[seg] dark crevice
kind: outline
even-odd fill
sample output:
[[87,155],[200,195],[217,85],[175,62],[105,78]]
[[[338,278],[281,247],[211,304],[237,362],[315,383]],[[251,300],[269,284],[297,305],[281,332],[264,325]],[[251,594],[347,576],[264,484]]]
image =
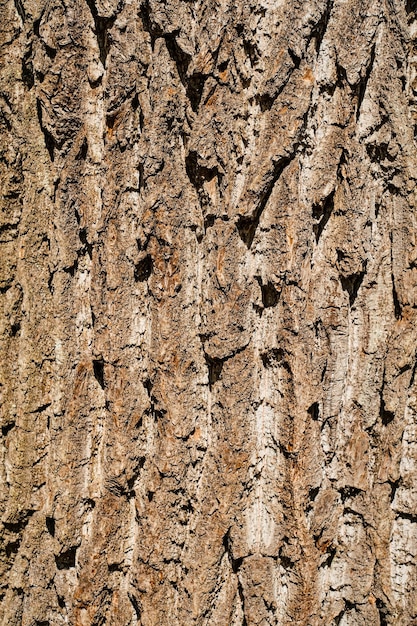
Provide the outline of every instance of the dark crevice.
[[138,599],[130,592],[128,592],[128,597],[134,609],[137,620],[141,623],[141,614],[142,612],[139,603]]
[[228,558],[234,574],[237,574],[243,562],[243,557],[239,557],[238,559],[233,559],[232,549],[230,539],[230,527],[229,529],[223,538],[223,543],[224,551]]
[[288,52],[293,62],[295,69],[299,69],[301,61],[301,57],[300,57],[290,48],[288,48]]
[[74,277],[76,272],[78,268],[78,259],[76,259],[72,265],[68,267],[64,267],[63,270],[64,272],[68,274],[72,277]]
[[272,95],[270,92],[258,93],[255,97],[262,113],[263,112],[270,111],[274,103],[282,93],[287,86],[293,74],[293,69],[299,69],[301,63],[301,59],[292,49],[288,48],[288,54],[292,61],[294,66],[291,71],[289,71],[286,77],[275,92]]
[[326,567],[330,567],[333,561],[336,554],[336,550],[333,546],[329,546],[326,551],[327,555],[328,555],[325,560],[321,563],[319,567],[321,568]]
[[95,500],[94,500],[90,498],[83,498],[82,501],[86,511],[91,511],[94,509],[96,505]]
[[245,602],[242,584],[241,583],[239,579],[238,581],[238,590],[239,596],[241,603],[241,607],[243,615],[242,624],[242,626],[248,626],[248,624],[244,612],[245,614]]
[[376,606],[378,610],[379,616],[380,626],[388,626],[388,623],[389,611],[386,604],[382,599],[378,598],[376,600]]
[[43,41],[44,48],[47,55],[51,60],[54,60],[57,54],[57,50],[56,49],[49,46],[44,42]]
[[343,290],[347,292],[349,296],[349,300],[350,306],[353,306],[364,277],[365,275],[365,271],[361,271],[347,276],[340,275],[340,278]]
[[190,102],[193,111],[197,111],[200,103],[204,86],[206,79],[206,77],[200,73],[195,73],[189,77],[188,82],[186,89],[186,93],[187,97]]
[[[9,233],[10,231],[10,236],[15,237],[16,237],[17,233],[17,224],[6,223],[1,225],[0,226],[0,236],[4,233]],[[7,198],[12,198],[11,194],[6,195],[8,196],[4,196]]]
[[337,626],[341,623],[342,619],[344,616],[346,612],[346,605],[345,608],[342,609],[338,615],[334,617],[334,624]]
[[120,563],[112,563],[108,565],[108,569],[109,573],[116,572],[121,572],[122,570],[122,564]]
[[12,125],[9,119],[6,117],[5,112],[0,110],[0,115],[1,113],[0,119],[5,125],[8,131],[11,131],[12,129]]
[[152,272],[153,266],[152,256],[148,254],[140,261],[135,265],[134,274],[134,280],[137,282],[144,282],[148,280]]
[[417,11],[417,0],[406,0],[406,10],[407,14],[414,13],[416,13]]
[[285,546],[281,546],[278,553],[278,558],[281,563],[281,564],[285,570],[294,569],[295,565],[295,562],[288,555],[284,554]]
[[414,384],[415,376],[417,369],[417,360],[414,364],[412,371],[409,385],[409,389],[413,388]]
[[209,357],[206,353],[205,357],[208,369],[209,389],[211,390],[216,382],[221,379],[221,375],[224,363],[222,359]]
[[309,491],[309,501],[312,502],[315,500],[319,492],[320,488],[321,487],[314,487],[316,488],[311,488]]
[[5,545],[5,549],[7,558],[8,558],[14,554],[17,554],[21,541],[19,538],[18,540],[11,542],[10,542]]
[[396,319],[400,319],[402,316],[402,308],[400,303],[395,285],[395,282],[393,274],[391,275],[392,283],[392,292],[393,296],[394,312]]
[[243,558],[241,557],[237,559],[233,559],[230,554],[230,552],[229,551],[229,556],[233,572],[236,574],[237,574],[243,562]]
[[141,132],[142,133],[144,129],[145,120],[144,115],[142,109],[141,109],[139,113],[139,129]]
[[289,569],[293,569],[294,567],[294,563],[289,557],[282,555],[280,557],[280,561],[284,569],[288,570]]
[[346,69],[337,63],[336,64],[337,81],[335,84],[341,88],[348,83]]
[[197,193],[201,207],[205,207],[205,211],[209,211],[204,217],[204,232],[206,232],[209,227],[213,225],[217,216],[210,212],[211,200],[204,188],[204,183],[210,182],[216,178],[218,188],[221,188],[222,180],[222,175],[217,168],[218,167],[208,168],[198,164],[198,154],[194,151],[190,151],[185,158],[186,173],[190,181]]
[[151,41],[151,45],[153,51],[154,48],[154,43],[157,38],[162,36],[162,31],[159,25],[155,24],[151,18],[151,11],[149,3],[149,0],[145,0],[142,4],[139,11],[140,18],[141,18],[144,30],[150,35]]
[[39,28],[40,30],[40,25],[43,15],[43,10],[41,16],[41,17],[34,21],[33,24],[33,31],[35,35],[35,36],[39,37],[40,35]]
[[106,61],[110,48],[111,40],[108,32],[115,22],[116,16],[110,17],[103,17],[98,15],[98,11],[96,6],[94,0],[86,0],[88,6],[91,12],[94,21],[95,29],[95,33],[99,49],[99,57],[103,67],[106,67]]
[[[224,535],[223,540],[224,551],[228,558],[233,572],[237,577],[237,584],[239,597],[241,602],[242,612],[244,615],[245,611],[245,600],[243,590],[239,575],[239,570],[243,562],[243,557],[236,559],[233,558],[230,542],[230,527],[226,534]],[[242,625],[247,626],[247,622],[245,616],[243,618]]]
[[322,42],[327,29],[330,17],[334,2],[334,0],[328,0],[325,10],[320,19],[314,27],[311,33],[311,39],[315,38],[315,46],[317,55],[319,54]]
[[106,114],[106,125],[107,129],[112,130],[114,129],[114,127],[119,111],[117,111],[115,112]]
[[3,437],[6,437],[11,430],[16,426],[15,422],[11,422],[1,427],[1,429]]
[[341,488],[340,487],[339,491],[341,498],[341,502],[344,504],[347,500],[348,499],[356,497],[362,493],[362,490],[355,487],[349,486],[345,486]]
[[205,81],[205,76],[200,73],[196,73],[190,76],[187,74],[189,65],[192,57],[181,49],[176,40],[176,33],[165,34],[166,45],[172,60],[176,65],[180,80],[184,87],[186,92],[186,95],[194,112],[197,111],[200,103]]
[[334,209],[334,195],[335,191],[333,190],[324,200],[323,202],[318,204],[314,204],[312,208],[312,213],[314,221],[313,229],[316,239],[317,244],[326,225],[327,224]]
[[316,402],[309,407],[308,412],[308,413],[313,420],[316,421],[318,420],[320,416],[319,404],[320,403]]
[[93,372],[95,377],[101,388],[102,389],[106,388],[105,387],[104,374],[104,360],[102,359],[96,359],[92,361],[93,367]]
[[128,499],[135,497],[136,493],[134,489],[134,485],[140,474],[140,470],[142,470],[145,464],[146,460],[146,456],[141,456],[136,459],[136,463],[131,476],[126,481],[128,489],[125,490],[125,494]]
[[140,163],[138,166],[138,191],[140,192],[144,187],[144,168],[143,164]]
[[[254,67],[257,63],[260,57],[260,53],[257,45],[253,43],[245,38],[242,40],[244,51],[251,64],[251,67]],[[227,66],[223,68],[219,65],[219,71],[223,71]]]
[[46,517],[46,526],[49,533],[53,538],[55,535],[55,519],[52,517]]
[[40,413],[46,410],[51,404],[51,402],[49,402],[42,405],[41,405],[32,411],[30,411],[31,414],[35,414]]
[[187,155],[185,159],[186,172],[191,183],[193,185],[197,192],[202,188],[204,182],[210,182],[215,176],[220,177],[217,168],[207,168],[198,164],[198,154],[194,151],[190,151]]
[[204,232],[206,233],[208,229],[209,228],[210,228],[214,225],[216,217],[215,215],[211,214],[207,214],[204,218]]
[[44,136],[45,145],[48,151],[52,163],[54,160],[55,142],[51,134],[43,125],[42,117],[43,117],[42,111],[42,107],[41,103],[39,99],[37,99],[37,112],[39,124],[42,132]]
[[138,109],[139,105],[139,98],[137,92],[133,97],[131,103],[131,104],[133,111],[136,111]]
[[[136,243],[137,247],[140,252],[146,250],[148,246],[150,238],[150,235],[148,234],[143,242],[141,239],[136,239]],[[162,240],[162,245],[165,245],[163,241]]]
[[380,414],[381,421],[384,426],[386,426],[391,423],[394,419],[395,415],[393,412],[386,409],[384,400],[381,393]]
[[261,291],[262,300],[263,308],[267,308],[274,307],[278,304],[280,296],[280,292],[278,292],[273,283],[269,281],[265,284],[262,284],[260,277],[255,277],[260,287]]
[[16,533],[22,533],[26,527],[35,511],[31,510],[26,510],[21,512],[22,517],[19,521],[13,522],[3,522],[4,527],[11,532]]
[[391,491],[390,496],[390,502],[392,503],[394,500],[396,492],[399,487],[401,480],[401,478],[399,478],[395,481],[392,481],[388,480],[388,482],[390,486]]
[[289,460],[296,461],[299,453],[291,449],[288,449],[292,447],[290,443],[290,445],[286,447],[282,442],[278,442],[278,447],[280,452],[284,457],[285,459]]
[[54,277],[54,273],[51,273],[49,276],[47,284],[48,284],[48,289],[51,294],[55,293],[54,292],[54,287],[53,283]]
[[[366,150],[371,162],[376,163],[380,163],[386,160],[392,161],[395,159],[389,155],[388,150],[388,143],[382,142],[378,144],[374,143],[370,143],[366,145]],[[376,215],[377,218],[377,212]]]
[[280,348],[273,348],[261,354],[261,359],[263,364],[265,368],[270,368],[278,365],[283,367],[289,371],[290,369],[288,364],[285,359],[285,355],[284,351]]
[[16,10],[22,21],[23,22],[25,22],[26,18],[26,15],[25,10],[23,5],[22,0],[14,0],[14,2]]
[[279,93],[278,92],[275,96],[271,96],[271,95],[267,93],[262,93],[264,94],[259,94],[256,98],[260,108],[261,112],[269,111],[271,108],[277,96],[278,98]]
[[149,397],[150,399],[152,395],[152,390],[153,386],[152,382],[148,377],[143,383],[143,385],[146,390]]
[[371,49],[369,63],[366,69],[364,76],[360,78],[357,88],[358,92],[357,98],[358,98],[357,104],[356,115],[356,120],[360,119],[359,118],[363,101],[366,91],[371,72],[375,61],[375,56],[376,44],[374,43]]
[[64,598],[62,596],[58,595],[57,597],[58,601],[58,604],[60,608],[64,609],[66,606],[66,604]]
[[75,567],[76,553],[77,547],[71,547],[66,551],[60,554],[55,556],[55,560],[56,564],[58,570],[69,569]]
[[164,420],[164,415],[166,414],[166,410],[164,409],[156,409],[153,404],[152,413],[152,415],[154,418],[156,422],[163,422]]
[[260,219],[275,186],[286,167],[288,166],[292,159],[291,157],[286,157],[279,160],[276,164],[270,181],[264,190],[260,194],[260,199],[252,215],[250,216],[240,216],[238,219],[237,224],[238,234],[249,250],[251,248]]
[[28,49],[22,58],[22,80],[28,89],[32,88],[34,84],[34,75],[32,59],[32,45],[30,44]]
[[84,138],[83,142],[78,153],[75,158],[75,160],[85,160],[87,155],[88,149],[88,143],[87,138]]
[[87,235],[87,228],[83,228],[79,230],[79,238],[85,249],[90,259],[92,259],[92,254],[93,246],[92,244],[88,242]]
[[406,519],[412,522],[413,523],[417,523],[417,514],[407,513],[402,511],[398,511],[400,512],[397,512],[397,516],[402,519]]

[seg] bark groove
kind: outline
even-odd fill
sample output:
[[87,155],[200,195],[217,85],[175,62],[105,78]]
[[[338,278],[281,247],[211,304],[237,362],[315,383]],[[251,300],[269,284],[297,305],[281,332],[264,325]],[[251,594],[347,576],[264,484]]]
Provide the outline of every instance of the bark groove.
[[416,143],[417,113],[417,3],[397,0],[232,1],[144,0],[0,0],[0,246],[1,363],[0,512],[0,623],[6,626],[192,625],[407,626],[417,623],[417,403],[415,375],[417,342]]

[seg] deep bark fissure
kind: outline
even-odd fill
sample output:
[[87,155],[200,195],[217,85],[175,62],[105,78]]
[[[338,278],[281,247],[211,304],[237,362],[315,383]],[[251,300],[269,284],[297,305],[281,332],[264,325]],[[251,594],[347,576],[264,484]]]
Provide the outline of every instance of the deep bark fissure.
[[416,2],[407,0],[401,13],[390,2],[378,8],[360,0],[269,3],[142,0],[136,8],[124,3],[6,0],[0,43],[4,56],[0,79],[0,167],[1,427],[3,560],[0,564],[0,612],[5,623],[75,623],[177,626],[218,623],[356,623],[387,626],[399,619],[408,624],[415,618],[413,539],[416,515],[413,391],[415,386],[417,309],[414,186],[417,158],[413,143],[416,124]]
[[334,210],[334,197],[335,191],[333,190],[324,200],[323,202],[317,205],[313,205],[312,210],[313,218],[315,221],[313,228],[317,244]]
[[252,245],[261,216],[271,196],[273,189],[278,182],[283,172],[293,159],[293,156],[281,158],[276,164],[270,181],[262,193],[253,213],[249,216],[239,216],[236,225],[240,237],[248,249],[250,249]]
[[42,106],[38,98],[37,101],[37,113],[38,117],[39,125],[44,136],[45,146],[49,154],[50,159],[53,163],[54,159],[54,155],[56,144],[55,146],[55,141],[51,133],[45,127],[43,124]]
[[111,42],[109,31],[112,27],[116,19],[116,16],[108,17],[100,16],[94,0],[86,0],[88,6],[94,21],[95,33],[99,50],[99,57],[104,69],[106,66],[106,61],[110,50]]

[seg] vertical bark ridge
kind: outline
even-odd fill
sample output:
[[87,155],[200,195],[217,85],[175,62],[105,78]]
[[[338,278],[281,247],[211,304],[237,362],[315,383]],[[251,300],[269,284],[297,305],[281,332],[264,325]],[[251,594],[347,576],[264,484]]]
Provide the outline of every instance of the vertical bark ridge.
[[413,2],[364,0],[310,2],[143,0],[139,2],[1,0],[4,17],[0,26],[1,333],[1,470],[0,620],[1,624],[150,625],[410,625],[416,618],[416,395],[415,391],[417,262],[415,235],[416,13]]

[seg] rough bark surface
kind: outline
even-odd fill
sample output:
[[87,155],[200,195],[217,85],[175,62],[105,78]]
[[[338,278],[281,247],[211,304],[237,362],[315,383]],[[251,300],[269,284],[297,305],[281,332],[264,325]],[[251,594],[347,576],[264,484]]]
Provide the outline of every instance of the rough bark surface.
[[417,247],[416,234],[417,14],[413,0],[0,0],[0,27],[1,341],[0,622],[5,626],[115,625],[120,626],[417,625]]

